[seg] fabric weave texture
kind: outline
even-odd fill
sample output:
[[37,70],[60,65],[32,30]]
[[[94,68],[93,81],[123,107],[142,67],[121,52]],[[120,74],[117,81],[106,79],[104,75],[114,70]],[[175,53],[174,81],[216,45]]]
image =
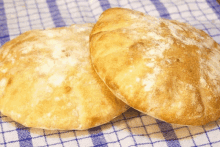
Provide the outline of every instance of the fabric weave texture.
[[[80,131],[71,130],[67,131],[47,130],[32,128],[27,128],[17,123],[0,113],[0,147],[42,147],[46,146],[59,147],[89,147],[93,146],[106,147],[180,147],[220,147],[220,119],[203,126],[196,127],[190,126],[183,126],[166,123],[139,112],[131,108],[126,112],[108,123],[88,130]],[[203,30],[209,34],[216,41],[220,44],[220,4],[215,0],[128,0],[42,0],[0,0],[0,46],[24,32],[35,29],[44,29],[58,27],[69,26],[72,24],[95,23],[103,11],[109,8],[116,7],[128,8],[142,12],[160,18],[172,19],[188,23],[199,29]]]

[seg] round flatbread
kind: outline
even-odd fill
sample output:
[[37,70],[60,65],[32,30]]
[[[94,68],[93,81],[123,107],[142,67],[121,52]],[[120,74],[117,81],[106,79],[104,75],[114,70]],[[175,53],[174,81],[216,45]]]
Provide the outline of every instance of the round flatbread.
[[108,122],[125,111],[129,107],[120,100],[115,97],[105,85],[95,72],[92,67],[90,60],[89,45],[89,35],[94,24],[80,24],[67,27],[44,30],[35,30],[29,31],[8,42],[1,47],[0,54],[0,112],[27,127],[33,127],[47,129],[72,130],[70,129],[81,130],[91,128]]
[[210,36],[203,31],[195,28],[187,24],[172,20],[161,19],[155,18],[133,10],[118,8],[113,8],[107,10],[102,14],[92,30],[90,37],[90,48],[92,63],[97,73],[115,95],[130,106],[142,112],[164,121],[171,123],[186,125],[202,125],[212,121],[217,120],[220,116],[220,45],[213,40]]

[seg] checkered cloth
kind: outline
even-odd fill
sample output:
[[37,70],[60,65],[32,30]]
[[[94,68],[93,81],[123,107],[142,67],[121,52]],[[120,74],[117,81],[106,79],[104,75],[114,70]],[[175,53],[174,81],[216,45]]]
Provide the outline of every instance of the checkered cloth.
[[[44,0],[0,0],[0,46],[24,32],[33,29],[43,29],[57,27],[68,26],[75,23],[95,23],[102,12],[107,9],[113,7],[120,7],[134,9],[156,17],[160,17],[169,19],[173,19],[189,23],[197,28],[205,31],[220,44],[220,5],[214,0],[119,0]],[[220,147],[220,120],[208,124],[200,127],[182,126],[166,123],[139,112],[133,109],[129,109],[128,111],[110,122],[104,125],[84,131],[53,131],[31,128],[26,128],[0,113],[0,147],[38,147],[43,146],[66,147],[87,147],[92,146],[115,147],[132,147],[136,146],[151,147],[188,147],[192,146],[215,147]]]

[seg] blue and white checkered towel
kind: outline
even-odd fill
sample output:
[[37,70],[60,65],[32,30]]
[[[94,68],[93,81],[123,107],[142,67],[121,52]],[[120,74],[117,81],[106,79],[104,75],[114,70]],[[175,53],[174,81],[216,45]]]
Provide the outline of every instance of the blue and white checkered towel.
[[[29,30],[36,29],[41,29],[66,26],[76,23],[95,23],[102,12],[107,9],[113,7],[120,7],[134,9],[156,17],[161,17],[169,19],[173,19],[189,23],[197,28],[205,31],[220,44],[220,5],[214,0],[110,0],[24,0],[0,0],[0,46],[22,33]],[[141,113],[133,109],[129,110],[117,118],[106,124],[101,126],[84,131],[53,131],[31,128],[26,128],[15,122],[9,118],[0,114],[0,147],[38,147],[42,146],[65,147],[85,147],[92,146],[115,147],[130,147],[134,146],[153,147],[188,147],[192,146],[215,147],[220,147],[220,120],[208,124],[204,126],[196,127],[192,127],[175,125],[163,122]]]

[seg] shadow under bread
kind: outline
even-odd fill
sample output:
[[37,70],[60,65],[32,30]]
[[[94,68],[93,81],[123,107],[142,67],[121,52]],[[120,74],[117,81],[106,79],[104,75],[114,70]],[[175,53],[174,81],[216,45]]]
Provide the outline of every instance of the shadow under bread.
[[92,128],[87,130],[50,130],[35,128],[29,128],[22,125],[14,121],[7,116],[1,115],[1,119],[3,123],[7,123],[9,128],[11,127],[11,130],[19,129],[22,130],[27,131],[31,133],[31,137],[41,137],[46,136],[49,138],[73,138],[77,137],[78,138],[86,136],[89,136],[93,134],[106,133],[114,133],[114,132],[118,134],[122,131],[126,131],[129,135],[129,137],[134,136],[140,136],[143,140],[143,138],[148,139],[150,138],[153,143],[159,140],[184,140],[193,139],[205,133],[214,131],[219,128],[220,124],[220,119],[216,121],[207,124],[203,126],[185,126],[167,123],[156,119],[152,117],[142,113],[132,108],[130,108],[125,112],[121,115],[117,117],[110,122],[97,127]]
[[141,136],[146,138],[150,138],[152,142],[156,142],[159,140],[172,140],[170,141],[177,140],[186,140],[193,139],[202,135],[205,133],[214,131],[219,128],[220,124],[220,119],[216,120],[218,121],[211,122],[203,126],[186,126],[174,124],[172,124],[164,122],[142,113],[132,108],[129,109],[129,110],[124,113],[119,117],[113,120],[114,126],[121,130],[126,131],[130,133],[134,136]]
[[50,130],[38,128],[34,128],[26,127],[16,122],[9,117],[5,116],[0,113],[0,123],[5,123],[4,127],[5,126],[7,125],[7,129],[11,131],[17,131],[19,130],[31,133],[31,137],[33,138],[37,138],[46,136],[48,138],[77,138],[94,135],[97,134],[102,133],[102,131],[106,131],[105,132],[111,128],[112,126],[110,122],[96,127],[84,130]]
[[7,129],[10,131],[19,131],[17,130],[25,131],[29,131],[27,132],[31,133],[31,137],[33,138],[37,137],[36,138],[45,136],[49,138],[71,138],[76,137],[85,136],[89,135],[88,130],[49,130],[45,129],[35,128],[26,127],[22,125],[21,124],[14,121],[9,117],[5,116],[1,114],[0,121],[1,123],[5,123],[4,127],[5,125],[5,128],[7,124]]

